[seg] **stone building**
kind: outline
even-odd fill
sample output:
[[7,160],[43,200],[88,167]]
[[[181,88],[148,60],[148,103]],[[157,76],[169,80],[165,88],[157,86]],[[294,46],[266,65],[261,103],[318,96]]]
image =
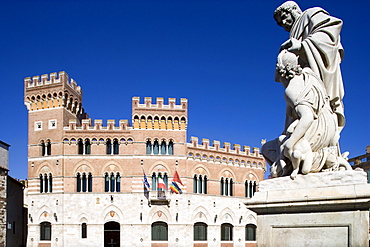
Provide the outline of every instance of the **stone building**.
[[366,153],[362,155],[349,159],[349,163],[351,164],[354,169],[357,168],[362,168],[367,174],[368,179],[368,183],[370,183],[370,146],[369,144],[366,148]]
[[9,155],[8,154],[10,145],[4,142],[0,141],[0,246],[8,246],[21,247],[26,245],[27,222],[26,218],[27,210],[24,206],[23,194],[24,184],[17,180],[8,175],[8,159]]
[[[156,98],[155,102],[150,98],[141,99],[137,97],[132,98],[132,120],[109,121],[105,124],[99,119],[92,121],[85,112],[82,106],[82,90],[64,71],[25,79],[25,104],[28,110],[28,176],[27,203],[29,208],[28,235],[27,246],[222,246],[255,246],[256,217],[254,213],[246,209],[244,202],[252,197],[264,175],[265,163],[257,147],[251,150],[248,146],[233,145],[204,139],[200,142],[197,137],[191,137],[191,143],[187,143],[188,104],[187,99],[178,100],[171,98],[165,102],[163,98]],[[175,193],[170,190],[171,185],[180,189],[182,193]]]

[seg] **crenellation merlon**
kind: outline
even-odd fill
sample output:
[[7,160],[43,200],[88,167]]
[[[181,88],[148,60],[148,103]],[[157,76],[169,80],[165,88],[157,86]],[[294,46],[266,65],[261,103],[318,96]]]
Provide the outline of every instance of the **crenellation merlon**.
[[221,148],[220,141],[215,140],[213,141],[213,145],[210,145],[210,143],[209,139],[202,139],[202,144],[198,144],[198,137],[191,136],[190,141],[190,143],[187,143],[187,146],[193,148],[198,148],[204,150],[218,151],[233,154],[252,156],[259,157],[263,157],[260,153],[260,149],[256,147],[252,148],[253,152],[250,152],[250,147],[248,146],[243,146],[242,150],[240,144],[234,144],[232,145],[228,142],[223,142],[223,146]]
[[176,98],[168,98],[168,104],[164,104],[164,98],[162,97],[158,97],[156,98],[156,102],[154,105],[153,100],[151,97],[145,97],[144,99],[144,103],[140,103],[140,97],[133,97],[132,100],[132,107],[134,108],[149,109],[172,109],[177,110],[181,109],[183,110],[187,110],[188,103],[187,99],[183,98],[180,98],[180,104],[176,106]]
[[61,84],[68,85],[68,86],[79,94],[82,94],[82,90],[80,86],[78,86],[75,80],[69,78],[68,74],[64,71],[60,71],[59,73],[55,72],[49,74],[45,74],[41,75],[41,77],[38,75],[32,77],[26,77],[24,80],[26,90],[27,89],[48,85],[57,85]]

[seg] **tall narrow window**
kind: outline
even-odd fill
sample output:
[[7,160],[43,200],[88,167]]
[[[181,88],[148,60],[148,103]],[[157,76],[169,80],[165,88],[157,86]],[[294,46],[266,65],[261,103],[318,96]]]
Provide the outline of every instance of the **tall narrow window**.
[[111,190],[111,192],[114,192],[115,190],[115,177],[113,173],[111,173],[110,180],[111,186],[110,184]]
[[206,241],[207,239],[207,224],[199,222],[197,223],[195,223],[193,229],[194,237],[194,241]]
[[257,190],[257,183],[258,182],[254,181],[253,186],[253,192],[252,196],[254,196],[254,195]]
[[49,192],[52,192],[52,174],[49,174],[49,181],[48,179],[49,183]]
[[153,149],[153,153],[154,155],[158,155],[159,153],[159,144],[158,140],[155,140],[154,143]]
[[40,185],[40,193],[43,193],[44,189],[44,184],[42,183],[44,183],[43,179],[43,175],[41,174],[39,175]]
[[155,191],[157,190],[157,178],[155,173],[153,173],[152,176],[152,190]]
[[91,144],[89,139],[86,139],[85,142],[85,154],[90,154],[91,152]]
[[229,191],[229,195],[232,196],[233,196],[233,180],[234,179],[230,178]]
[[119,192],[120,192],[120,188],[121,184],[120,179],[121,181],[121,177],[119,173],[117,173],[116,180],[116,191]]
[[87,178],[85,173],[83,173],[82,176],[82,192],[86,192],[87,190]]
[[76,181],[77,185],[76,183],[77,191],[77,192],[81,192],[81,177],[80,173],[77,173]]
[[105,173],[105,192],[109,192],[110,191],[109,188],[109,178],[108,173]]
[[198,188],[198,193],[202,194],[203,192],[203,187],[202,189],[203,183],[202,175],[199,175]]
[[46,154],[46,149],[44,141],[41,141],[40,146],[41,144],[41,156],[45,156]]
[[107,139],[106,144],[106,154],[111,154],[112,152],[112,144],[110,139]]
[[247,179],[245,182],[245,197],[249,198],[249,183]]
[[204,194],[207,194],[207,177],[205,174],[203,182],[204,186]]
[[51,240],[51,223],[49,222],[41,222],[40,225],[40,240]]
[[196,193],[197,193],[198,183],[197,175],[194,175],[193,182],[193,192]]
[[168,177],[167,173],[165,173],[163,179],[164,183],[166,187],[167,189],[168,187]]
[[221,226],[221,241],[232,241],[233,239],[233,227],[232,225],[227,223],[223,223]]
[[161,155],[166,155],[167,151],[166,146],[166,142],[163,140],[161,144]]
[[78,144],[77,142],[78,148],[78,154],[82,155],[84,150],[83,143],[82,139],[78,139]]
[[252,181],[249,181],[249,198],[252,198],[253,194],[253,185]]
[[51,143],[49,139],[46,144],[46,155],[50,156],[51,154]]
[[173,141],[171,140],[168,145],[168,153],[169,155],[173,155],[174,154]]
[[46,175],[45,173],[44,178],[44,192],[48,192],[48,185],[49,185],[47,173]]
[[81,228],[81,237],[83,238],[87,238],[87,224],[86,223],[82,223]]
[[88,192],[92,192],[92,175],[90,172],[88,175]]
[[113,144],[113,154],[115,155],[119,154],[119,143],[117,139],[114,139]]
[[146,143],[146,154],[152,154],[152,145],[150,140],[149,139]]
[[225,180],[225,189],[224,190],[225,194],[224,195],[228,196],[229,194],[229,181],[227,177]]
[[224,180],[225,179],[221,178],[220,185],[220,195],[224,195]]

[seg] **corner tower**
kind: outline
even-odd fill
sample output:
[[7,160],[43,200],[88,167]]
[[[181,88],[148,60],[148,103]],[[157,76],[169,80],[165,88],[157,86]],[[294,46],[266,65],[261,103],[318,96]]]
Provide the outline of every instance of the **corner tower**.
[[[35,157],[52,158],[52,156],[61,155],[63,146],[61,142],[63,135],[63,127],[68,124],[69,120],[73,119],[79,124],[83,118],[87,117],[82,107],[82,91],[73,79],[69,79],[68,74],[63,71],[58,73],[44,74],[41,76],[28,77],[24,79],[25,94],[24,98],[24,102],[28,110],[28,158]],[[33,177],[33,175],[29,169],[29,177]]]

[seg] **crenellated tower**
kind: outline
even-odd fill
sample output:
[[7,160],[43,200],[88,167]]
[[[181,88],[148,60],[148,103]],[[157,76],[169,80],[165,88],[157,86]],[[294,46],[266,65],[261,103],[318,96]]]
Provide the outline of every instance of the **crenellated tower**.
[[55,157],[62,154],[63,150],[61,141],[64,133],[63,130],[64,126],[68,124],[70,120],[76,121],[77,125],[81,125],[81,120],[87,117],[82,107],[82,90],[73,79],[69,78],[66,72],[62,71],[58,73],[44,74],[41,76],[28,77],[24,79],[24,85],[25,89],[24,102],[28,110],[28,157],[44,157],[49,156],[49,158]]

